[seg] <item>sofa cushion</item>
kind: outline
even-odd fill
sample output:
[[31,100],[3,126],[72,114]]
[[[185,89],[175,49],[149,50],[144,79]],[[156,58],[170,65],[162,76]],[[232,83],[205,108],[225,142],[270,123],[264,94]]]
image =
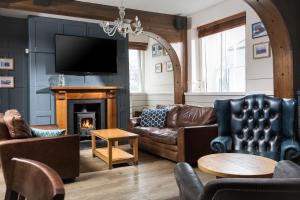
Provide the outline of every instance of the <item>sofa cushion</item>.
[[22,117],[20,113],[16,110],[9,110],[5,112],[4,116],[4,120],[9,132],[11,138],[27,138],[32,136],[31,133],[30,127],[29,126]]
[[10,137],[9,132],[4,120],[4,114],[2,113],[0,113],[0,141],[2,140],[6,140],[10,139]]
[[146,137],[152,140],[153,141],[165,144],[174,145],[178,144],[177,143],[178,128],[164,128],[162,129],[154,127],[142,127],[138,126],[133,129],[133,132],[140,135],[141,136]]
[[141,123],[140,123],[142,127],[156,127],[161,128],[165,127],[165,123],[166,119],[167,109],[144,109],[141,116]]
[[216,118],[215,109],[211,107],[199,107],[193,106],[185,105],[180,109],[177,121],[177,126],[180,127],[196,126],[207,125],[216,123]]
[[60,136],[65,134],[66,130],[64,129],[48,130],[35,128],[31,127],[32,136],[35,137],[47,137]]
[[168,110],[167,115],[166,122],[166,126],[172,128],[177,127],[177,124],[178,114],[182,106],[183,105],[177,104],[175,105],[157,105],[157,107],[155,108],[162,109],[166,109]]

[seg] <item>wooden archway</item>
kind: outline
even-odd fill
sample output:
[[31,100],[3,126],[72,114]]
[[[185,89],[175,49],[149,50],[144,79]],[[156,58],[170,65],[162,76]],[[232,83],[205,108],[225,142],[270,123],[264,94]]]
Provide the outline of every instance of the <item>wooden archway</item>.
[[161,44],[166,50],[170,58],[173,65],[174,73],[174,103],[179,104],[183,103],[184,101],[184,91],[182,81],[182,70],[181,65],[179,59],[175,50],[170,44],[170,43],[160,36],[159,35],[152,32],[143,31],[143,34],[155,40]]
[[261,19],[265,26],[267,30],[269,36],[273,54],[274,82],[274,94],[276,97],[287,98],[293,98],[294,96],[293,58],[291,39],[286,25],[284,20],[281,14],[278,9],[271,0],[243,0],[248,4],[254,9]]

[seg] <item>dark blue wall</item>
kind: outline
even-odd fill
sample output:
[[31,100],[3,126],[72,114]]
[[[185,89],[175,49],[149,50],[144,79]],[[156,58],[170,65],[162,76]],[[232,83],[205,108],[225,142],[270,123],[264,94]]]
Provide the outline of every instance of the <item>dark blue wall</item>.
[[15,69],[12,71],[6,71],[0,70],[0,76],[14,76],[15,80],[15,88],[11,89],[0,89],[0,112],[4,112],[9,109],[15,108],[20,111],[25,119],[28,119],[28,55],[25,54],[25,49],[28,48],[28,24],[26,19],[21,19],[5,17],[0,17],[0,23],[1,27],[0,36],[0,57],[9,57],[14,58],[15,64]]
[[[109,38],[97,24],[86,23],[73,21],[40,17],[29,17],[29,46],[30,50],[29,61],[29,80],[30,124],[51,124],[55,123],[55,107],[54,96],[49,90],[49,86],[53,84],[57,84],[58,76],[55,72],[55,34],[62,34],[80,36],[85,36],[103,38]],[[118,127],[126,129],[129,116],[129,75],[128,52],[128,40],[118,36],[114,38],[118,40],[118,74],[107,74],[91,76],[73,76],[71,75],[65,76],[67,86],[120,86],[124,88],[119,93],[117,98],[118,104]]]

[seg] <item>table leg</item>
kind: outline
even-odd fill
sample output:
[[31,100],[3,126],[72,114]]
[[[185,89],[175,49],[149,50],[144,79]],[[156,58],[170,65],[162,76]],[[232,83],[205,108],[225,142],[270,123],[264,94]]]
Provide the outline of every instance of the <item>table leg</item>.
[[107,146],[108,153],[108,168],[111,169],[112,169],[112,142],[110,141],[108,141],[108,148]]
[[134,138],[136,139],[133,139],[133,150],[134,160],[134,164],[137,165],[138,163],[138,138]]
[[92,134],[92,142],[91,140],[92,146],[92,156],[95,157],[95,154],[94,153],[96,149],[96,138],[94,134]]

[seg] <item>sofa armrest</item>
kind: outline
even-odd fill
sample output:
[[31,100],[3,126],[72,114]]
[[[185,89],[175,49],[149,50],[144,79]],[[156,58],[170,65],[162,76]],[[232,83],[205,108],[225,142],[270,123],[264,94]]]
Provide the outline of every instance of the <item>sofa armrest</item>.
[[199,158],[205,155],[213,153],[209,145],[212,139],[216,137],[218,133],[218,129],[217,125],[205,125],[207,126],[186,127],[180,128],[178,131],[178,136],[177,140],[178,148],[178,162],[187,162],[191,164],[195,164]]
[[139,117],[133,117],[135,118],[131,118],[129,121],[128,125],[128,129],[129,131],[133,129],[135,127],[140,125],[141,118]]
[[219,153],[224,153],[230,151],[232,147],[232,138],[229,136],[219,136],[213,140],[210,145],[212,150]]
[[299,198],[300,193],[299,189],[300,179],[290,179],[286,178],[282,179],[262,178],[224,178],[222,179],[218,179],[211,181],[205,185],[204,189],[201,195],[200,200],[210,200],[214,199],[231,200],[247,200],[262,199],[283,200],[281,199],[290,200],[295,200]]
[[300,148],[299,143],[292,139],[286,139],[288,140],[284,140],[281,145],[281,158],[279,159],[284,160],[291,160],[296,154],[300,152]]
[[174,173],[175,177],[180,193],[180,199],[183,200],[197,200],[201,194],[204,186],[198,176],[192,168],[191,166],[186,163],[179,163],[175,166]]
[[12,158],[22,158],[34,160],[41,162],[47,165],[55,170],[60,175],[62,179],[73,179],[79,176],[79,161],[80,151],[79,142],[80,140],[78,135],[70,135],[66,136],[51,137],[41,138],[15,139],[0,142],[0,156],[5,180],[7,180]]

